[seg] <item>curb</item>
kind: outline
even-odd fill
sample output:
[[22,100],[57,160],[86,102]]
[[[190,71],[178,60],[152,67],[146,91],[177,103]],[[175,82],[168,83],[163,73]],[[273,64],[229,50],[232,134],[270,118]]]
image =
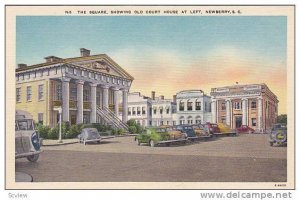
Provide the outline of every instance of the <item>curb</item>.
[[80,143],[77,141],[73,141],[75,142],[60,143],[50,144],[44,144],[41,146],[58,146],[71,144]]

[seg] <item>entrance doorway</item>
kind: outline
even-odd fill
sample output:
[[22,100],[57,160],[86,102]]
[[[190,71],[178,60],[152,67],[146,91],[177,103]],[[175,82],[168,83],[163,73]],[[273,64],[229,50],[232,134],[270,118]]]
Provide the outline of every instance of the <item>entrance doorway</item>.
[[235,128],[240,128],[242,124],[242,116],[235,116]]

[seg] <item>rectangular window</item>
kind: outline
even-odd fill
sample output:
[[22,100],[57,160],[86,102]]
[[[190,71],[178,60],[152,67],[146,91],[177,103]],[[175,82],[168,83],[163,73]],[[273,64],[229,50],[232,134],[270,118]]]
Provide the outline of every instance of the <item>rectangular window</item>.
[[252,118],[251,120],[252,122],[252,126],[256,126],[257,123],[256,118]]
[[252,101],[251,104],[251,109],[256,109],[256,101]]
[[201,102],[196,102],[196,110],[201,110]]
[[226,118],[224,117],[221,118],[221,123],[225,124],[226,122]]
[[142,115],[145,115],[146,113],[146,108],[144,107],[142,107]]
[[31,86],[27,86],[27,101],[31,101],[32,99],[32,87]]
[[187,110],[191,111],[192,109],[192,102],[187,102]]
[[221,108],[223,111],[227,109],[226,108],[225,102],[222,102],[221,104]]
[[140,115],[141,113],[140,107],[137,107],[137,115]]
[[21,101],[21,88],[16,88],[16,101],[19,102]]
[[184,102],[180,102],[179,105],[179,109],[180,111],[184,111]]
[[156,114],[157,108],[155,106],[153,109],[153,114]]
[[56,95],[57,99],[55,100],[61,101],[62,99],[62,87],[61,83],[60,83],[56,85]]
[[135,107],[132,107],[132,115],[136,115],[136,112]]
[[129,106],[128,111],[128,115],[131,115],[131,108]]
[[163,114],[163,108],[162,107],[158,110],[160,110],[160,114]]
[[241,103],[239,102],[235,102],[234,105],[234,109],[239,110],[241,109]]
[[44,85],[39,85],[38,88],[38,100],[43,100],[44,98]]
[[38,113],[38,123],[43,124],[43,113]]
[[89,90],[83,90],[83,101],[89,101]]
[[168,106],[166,109],[166,114],[169,114],[170,110],[170,108]]

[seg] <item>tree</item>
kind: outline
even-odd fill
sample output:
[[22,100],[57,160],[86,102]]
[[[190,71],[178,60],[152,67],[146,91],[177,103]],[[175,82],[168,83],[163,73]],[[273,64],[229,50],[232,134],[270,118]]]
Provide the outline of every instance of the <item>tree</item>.
[[278,116],[277,119],[277,123],[280,123],[287,124],[287,115],[286,114],[282,114]]

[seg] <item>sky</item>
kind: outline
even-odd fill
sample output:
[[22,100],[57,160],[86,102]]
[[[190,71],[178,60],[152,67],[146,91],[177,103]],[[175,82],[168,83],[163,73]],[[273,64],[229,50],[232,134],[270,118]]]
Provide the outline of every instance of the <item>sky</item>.
[[209,95],[212,88],[233,85],[237,82],[241,84],[266,83],[279,99],[279,114],[286,114],[287,83],[286,56],[287,40],[287,17],[275,16],[241,16],[237,17],[223,16],[155,16],[151,17],[135,16],[27,16],[18,16],[16,29],[16,64],[23,63],[30,65],[44,62],[44,57],[52,55],[64,58],[80,56],[79,48],[86,48],[91,50],[91,54],[98,54],[105,53],[135,78],[132,84],[130,92],[140,92],[144,95],[150,96],[152,91],[156,91],[156,95],[163,95],[167,98],[172,98],[173,95],[182,90],[193,89],[200,89]]

